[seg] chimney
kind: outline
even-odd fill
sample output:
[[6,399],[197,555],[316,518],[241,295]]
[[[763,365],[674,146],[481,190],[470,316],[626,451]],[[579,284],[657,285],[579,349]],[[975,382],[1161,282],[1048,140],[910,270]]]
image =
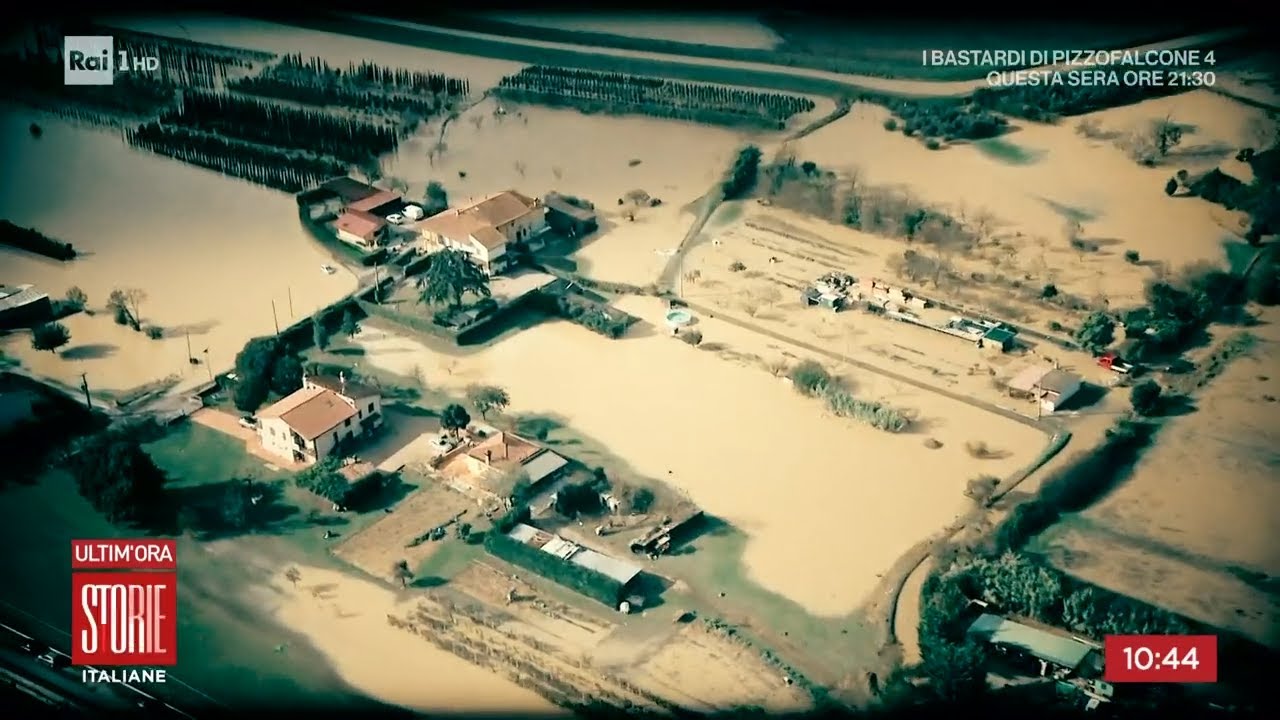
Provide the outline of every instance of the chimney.
[[487,464],[492,464],[492,458],[493,452],[490,448],[485,451],[486,461]]

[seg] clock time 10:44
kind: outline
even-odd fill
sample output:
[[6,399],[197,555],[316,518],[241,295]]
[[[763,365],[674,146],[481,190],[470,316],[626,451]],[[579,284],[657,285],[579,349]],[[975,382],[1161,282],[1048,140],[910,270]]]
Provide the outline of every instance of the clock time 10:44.
[[1217,681],[1217,637],[1212,635],[1111,635],[1104,639],[1105,666],[1104,680],[1114,683],[1137,682],[1160,683],[1211,683]]

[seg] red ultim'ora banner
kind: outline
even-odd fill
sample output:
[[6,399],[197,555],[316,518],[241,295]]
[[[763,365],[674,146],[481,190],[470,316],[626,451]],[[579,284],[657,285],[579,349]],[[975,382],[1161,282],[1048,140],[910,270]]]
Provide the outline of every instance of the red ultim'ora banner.
[[163,539],[72,540],[72,575],[73,641],[72,660],[74,665],[131,666],[172,666],[176,664],[177,616],[176,541]]

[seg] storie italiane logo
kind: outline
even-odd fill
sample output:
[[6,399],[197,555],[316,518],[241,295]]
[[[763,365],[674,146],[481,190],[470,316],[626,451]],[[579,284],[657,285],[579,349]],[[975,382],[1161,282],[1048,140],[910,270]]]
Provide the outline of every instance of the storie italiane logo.
[[177,661],[176,542],[172,540],[115,539],[111,540],[72,540],[72,574],[73,642],[72,661],[75,666],[174,666]]

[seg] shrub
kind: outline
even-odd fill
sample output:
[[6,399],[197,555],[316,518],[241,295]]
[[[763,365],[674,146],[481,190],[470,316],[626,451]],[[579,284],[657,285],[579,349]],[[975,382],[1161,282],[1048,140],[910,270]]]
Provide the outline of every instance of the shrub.
[[1051,299],[1056,297],[1059,295],[1059,291],[1054,284],[1050,283],[1043,286],[1040,295],[1041,299]]
[[883,126],[885,130],[890,131],[896,131],[898,128],[898,121],[894,118],[889,118],[884,121]]
[[1148,379],[1132,387],[1130,394],[1130,400],[1134,411],[1140,415],[1149,416],[1157,413],[1160,405],[1162,390],[1159,384],[1152,380]]
[[1164,189],[1167,196],[1171,196],[1175,194],[1178,189],[1179,185],[1175,178],[1170,178],[1167,182]]
[[973,478],[968,481],[964,494],[971,499],[981,504],[988,503],[999,483],[999,479],[993,476],[984,475]]
[[158,326],[150,325],[144,328],[144,332],[148,338],[155,340],[163,338],[164,334],[163,328]]
[[813,360],[805,360],[796,364],[788,373],[788,377],[792,382],[797,391],[810,396],[816,395],[832,381],[832,376],[822,365]]
[[858,399],[846,390],[830,383],[826,383],[820,387],[829,410],[836,416],[858,420],[886,432],[900,432],[906,429],[910,423],[907,417],[899,411],[887,405],[877,402]]
[[925,143],[926,148],[930,150],[938,150],[941,148],[941,144],[938,139],[934,138],[928,138]]
[[52,239],[33,229],[18,226],[6,220],[0,220],[0,244],[7,245],[18,249],[43,255],[59,261],[68,261],[76,258],[77,253],[71,244]]
[[730,264],[728,268],[730,272],[740,272],[746,270],[745,264],[740,261],[735,260]]
[[1134,250],[1127,250],[1124,255],[1125,261],[1130,264],[1138,264],[1140,261],[1140,255],[1138,251]]

